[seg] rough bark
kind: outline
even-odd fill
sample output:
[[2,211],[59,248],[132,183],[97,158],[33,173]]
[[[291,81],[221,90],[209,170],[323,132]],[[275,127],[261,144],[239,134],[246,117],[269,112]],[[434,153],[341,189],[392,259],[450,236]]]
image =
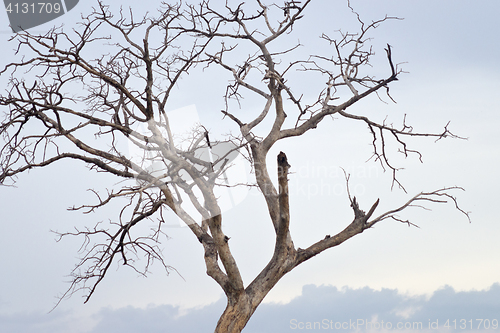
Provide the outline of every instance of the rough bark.
[[[267,5],[258,0],[256,9],[247,9],[245,3],[219,8],[205,0],[198,6],[165,3],[158,18],[146,17],[138,21],[123,14],[116,20],[102,2],[82,23],[81,28],[72,35],[56,29],[40,37],[23,31],[17,35],[18,51],[28,54],[19,61],[7,64],[0,75],[10,75],[9,91],[0,96],[0,104],[7,113],[0,124],[0,134],[5,142],[0,149],[0,184],[11,185],[19,175],[33,168],[46,167],[65,158],[82,161],[93,169],[106,172],[129,182],[121,187],[109,189],[104,196],[95,191],[97,203],[72,208],[89,213],[119,199],[127,199],[126,204],[108,227],[98,223],[92,228],[59,233],[60,237],[74,235],[84,237],[83,256],[72,274],[73,282],[64,297],[82,289],[87,291],[86,302],[91,297],[113,263],[118,261],[144,275],[152,261],[158,261],[170,272],[159,247],[164,210],[172,211],[184,222],[203,246],[206,272],[223,290],[228,303],[215,329],[216,333],[240,333],[260,303],[281,278],[302,263],[387,219],[414,225],[398,217],[398,213],[411,206],[450,201],[462,212],[451,192],[460,187],[447,187],[417,194],[401,205],[373,218],[379,199],[364,213],[355,197],[349,196],[355,219],[336,235],[326,235],[304,249],[295,248],[290,231],[290,223],[302,223],[290,216],[288,181],[290,165],[284,151],[277,156],[277,185],[273,182],[268,170],[268,153],[280,141],[306,134],[330,116],[366,124],[372,137],[373,156],[383,169],[392,171],[393,183],[404,189],[396,176],[397,167],[389,162],[388,141],[398,146],[401,153],[421,156],[417,150],[410,149],[404,139],[410,137],[430,137],[438,140],[454,136],[445,125],[442,133],[418,132],[404,122],[399,129],[347,110],[362,99],[385,92],[390,100],[389,86],[398,80],[401,69],[394,65],[391,45],[386,46],[387,75],[376,79],[370,72],[370,58],[374,55],[368,34],[380,24],[393,18],[389,16],[366,25],[355,12],[361,27],[357,33],[339,32],[337,39],[324,34],[320,37],[332,48],[329,54],[311,54],[287,64],[280,58],[295,50],[299,45],[274,46],[272,41],[301,29],[300,22],[311,0],[286,2],[282,5]],[[222,184],[223,174],[229,166],[228,155],[233,151],[239,151],[250,161],[256,178],[246,186],[257,186],[265,200],[269,217],[275,233],[274,251],[269,262],[247,286],[243,280],[222,225],[223,216],[214,189]],[[223,115],[238,126],[240,133],[218,141],[201,126],[192,130],[189,148],[182,148],[174,142],[166,106],[174,87],[183,86],[180,78],[195,71],[198,65],[218,69],[219,73],[231,75],[225,94]],[[230,105],[232,101],[242,102],[241,89],[262,99],[262,112],[239,117]],[[99,37],[101,26],[107,27],[122,42],[112,45],[115,50],[96,59],[86,57],[88,48],[101,49],[108,37]],[[144,153],[144,159],[139,162],[127,157],[117,143],[120,139],[130,142]],[[151,234],[132,237],[131,230],[152,218],[160,223]],[[234,148],[227,153],[209,160],[199,157],[222,143],[231,143]],[[321,88],[312,94],[302,86],[310,81],[310,76],[322,84]],[[295,68],[302,78],[293,88],[287,77]],[[21,78],[17,73],[34,71],[33,83]],[[161,162],[162,170],[149,170],[144,162]],[[130,256],[146,258],[144,268],[138,268]],[[197,210],[191,216],[185,209],[186,200]],[[236,53],[240,44],[245,46],[243,59]],[[307,105],[296,93],[305,90]],[[143,38],[138,43],[131,39],[140,33]],[[87,132],[92,131],[99,140],[98,144]],[[76,84],[82,97],[74,96]],[[285,111],[287,98],[293,104]],[[137,126],[148,128],[142,132],[136,130]],[[104,241],[92,241],[104,235]]]
[[253,307],[247,294],[244,292],[237,296],[228,298],[227,305],[216,326],[215,333],[234,333],[241,332],[249,320],[254,311],[255,311],[256,307]]

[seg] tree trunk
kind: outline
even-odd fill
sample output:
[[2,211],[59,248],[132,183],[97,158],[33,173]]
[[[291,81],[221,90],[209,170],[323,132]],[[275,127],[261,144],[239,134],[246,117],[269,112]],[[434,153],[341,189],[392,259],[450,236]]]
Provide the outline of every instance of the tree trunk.
[[238,299],[234,300],[228,299],[228,303],[225,310],[221,316],[216,326],[215,333],[240,333],[243,329],[251,317],[256,307],[252,306],[250,299],[246,293],[243,293]]

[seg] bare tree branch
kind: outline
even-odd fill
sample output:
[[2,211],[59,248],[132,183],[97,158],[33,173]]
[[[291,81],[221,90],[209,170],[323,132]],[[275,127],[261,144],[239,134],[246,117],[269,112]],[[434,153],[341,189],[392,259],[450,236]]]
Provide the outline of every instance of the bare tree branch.
[[[461,208],[452,193],[461,187],[447,187],[417,194],[403,204],[373,218],[381,200],[377,199],[365,213],[357,199],[350,194],[347,173],[346,178],[348,197],[355,217],[343,230],[332,236],[327,235],[305,249],[295,248],[290,231],[290,223],[301,223],[290,216],[288,175],[291,167],[284,151],[277,156],[277,184],[273,182],[267,166],[268,154],[278,141],[303,136],[330,116],[337,115],[348,121],[365,123],[372,137],[373,159],[392,172],[392,183],[405,190],[395,173],[401,168],[392,161],[392,143],[406,157],[414,153],[422,161],[422,153],[408,145],[409,138],[460,138],[448,129],[449,122],[440,133],[417,132],[404,120],[398,129],[385,120],[381,122],[372,114],[362,115],[348,109],[361,100],[385,91],[390,100],[389,86],[397,82],[402,71],[395,61],[397,54],[388,43],[382,52],[386,62],[385,76],[374,77],[371,61],[375,54],[371,34],[379,25],[400,18],[387,16],[366,24],[347,1],[359,24],[358,32],[337,31],[335,36],[324,33],[319,37],[332,52],[314,52],[304,55],[298,42],[288,45],[284,37],[299,30],[312,0],[266,4],[261,0],[251,3],[213,2],[202,0],[198,5],[163,3],[156,17],[147,15],[137,20],[130,11],[120,10],[116,18],[102,2],[71,32],[54,28],[42,36],[20,31],[14,38],[21,60],[4,65],[0,75],[9,78],[8,88],[0,97],[0,106],[4,115],[0,122],[0,135],[4,143],[0,149],[0,185],[13,185],[18,177],[30,169],[46,167],[58,161],[70,159],[83,162],[92,170],[109,173],[120,178],[120,182],[104,194],[92,189],[97,201],[70,208],[88,214],[119,200],[125,202],[114,219],[70,232],[57,232],[58,237],[77,236],[83,239],[80,260],[71,274],[71,284],[61,300],[83,290],[88,301],[113,264],[118,262],[145,276],[154,261],[159,261],[168,273],[174,269],[165,262],[159,246],[168,216],[177,215],[203,246],[206,271],[227,295],[228,304],[217,325],[216,332],[241,332],[260,303],[281,278],[297,266],[327,249],[334,247],[387,219],[417,226],[398,215],[411,206],[427,209],[430,204],[450,202],[470,220],[469,213]],[[249,284],[245,284],[223,228],[223,212],[216,189],[237,186],[257,187],[263,196],[275,234],[275,249],[268,263]],[[215,70],[220,76],[227,75],[227,85],[220,87],[223,120],[236,127],[240,133],[223,136],[197,124],[180,139],[167,108],[178,87],[190,91],[181,78],[199,70]],[[234,155],[240,154],[249,162],[255,177],[251,182],[229,182],[225,176]],[[246,95],[258,99],[261,105],[245,104]],[[135,156],[124,150],[123,142],[140,152]],[[139,226],[151,226],[149,234],[140,233]]]

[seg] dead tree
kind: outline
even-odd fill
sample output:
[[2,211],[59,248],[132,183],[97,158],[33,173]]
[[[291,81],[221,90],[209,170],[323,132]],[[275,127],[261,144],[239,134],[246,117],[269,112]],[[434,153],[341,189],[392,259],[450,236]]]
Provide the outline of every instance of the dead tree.
[[[280,37],[301,29],[301,20],[311,0],[286,2],[282,5],[267,5],[258,0],[250,4],[216,5],[204,0],[198,5],[163,5],[159,17],[145,17],[137,22],[132,14],[120,11],[118,17],[113,16],[107,6],[101,4],[72,32],[56,29],[39,36],[22,31],[13,38],[18,44],[19,61],[5,65],[0,75],[11,77],[8,89],[0,98],[4,116],[0,125],[3,142],[0,152],[0,184],[9,185],[21,174],[29,169],[45,167],[64,159],[79,160],[93,170],[106,172],[126,181],[104,195],[96,192],[97,203],[75,207],[74,210],[92,211],[120,198],[127,198],[127,203],[116,219],[106,226],[98,224],[90,228],[60,234],[84,236],[85,251],[76,269],[72,273],[73,281],[65,296],[84,289],[88,301],[114,261],[119,262],[145,274],[152,261],[158,260],[169,270],[158,246],[166,211],[173,212],[187,225],[203,247],[207,274],[219,284],[227,297],[227,306],[214,332],[240,332],[263,299],[282,277],[300,264],[387,219],[403,222],[396,214],[408,207],[451,201],[461,211],[452,192],[461,188],[450,187],[416,194],[404,204],[384,213],[375,214],[379,200],[371,204],[366,214],[355,197],[349,197],[354,214],[353,220],[337,235],[322,237],[305,249],[295,248],[289,228],[290,223],[302,223],[290,217],[288,195],[288,174],[290,165],[284,152],[278,155],[278,184],[273,183],[267,165],[268,152],[278,141],[300,136],[315,128],[326,118],[333,115],[365,124],[372,136],[373,155],[383,168],[392,171],[393,184],[403,187],[396,176],[397,167],[389,162],[387,144],[391,139],[404,155],[421,153],[408,147],[405,137],[431,137],[437,140],[454,136],[445,125],[441,133],[419,133],[405,123],[398,128],[349,111],[350,107],[367,96],[385,93],[389,96],[389,86],[398,80],[401,70],[395,63],[391,45],[385,47],[387,75],[381,79],[371,76],[369,62],[373,55],[369,34],[380,24],[395,18],[389,16],[366,24],[356,13],[361,29],[356,33],[337,32],[336,38],[325,33],[320,37],[331,46],[331,54],[312,54],[308,57],[287,62],[281,59],[297,50],[298,44],[282,49],[273,46]],[[257,186],[265,200],[276,237],[272,259],[252,281],[244,283],[222,226],[223,217],[214,189],[223,185],[223,173],[231,166],[229,155],[238,150],[245,153],[253,168],[255,179],[250,185]],[[203,153],[224,142],[210,141],[207,128],[200,127],[192,132],[183,146],[176,145],[165,107],[184,75],[209,67],[231,76],[225,91],[225,106],[222,117],[238,126],[240,134],[227,139],[231,148],[211,159],[202,157]],[[239,116],[231,107],[231,99],[240,102],[241,93],[252,94],[262,99],[261,113]],[[291,72],[326,84],[313,97],[296,93],[305,90],[299,85],[292,87],[287,78]],[[130,142],[145,153],[141,161],[133,160],[123,151],[122,142]],[[138,235],[131,231],[147,220],[160,221],[153,233]],[[262,137],[260,130],[265,119],[273,125]],[[185,209],[186,199],[196,210],[196,217]],[[253,51],[243,57],[238,52],[242,46]],[[132,260],[142,254],[147,258],[141,261]],[[153,162],[162,166],[155,169],[148,168]],[[285,112],[286,98],[292,102]]]

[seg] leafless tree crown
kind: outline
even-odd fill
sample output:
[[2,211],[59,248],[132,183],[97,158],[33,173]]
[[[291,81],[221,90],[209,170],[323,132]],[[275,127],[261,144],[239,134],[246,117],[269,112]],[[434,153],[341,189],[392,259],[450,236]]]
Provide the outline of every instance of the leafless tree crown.
[[[450,187],[417,194],[404,204],[377,216],[378,199],[365,214],[356,198],[348,194],[355,217],[344,230],[333,236],[328,235],[304,249],[295,248],[289,229],[290,223],[301,223],[290,218],[287,177],[290,165],[284,152],[278,154],[278,184],[272,183],[267,164],[267,154],[278,141],[303,135],[331,115],[365,124],[372,136],[373,158],[392,173],[393,185],[403,188],[397,177],[397,167],[389,162],[388,141],[397,144],[404,155],[420,153],[406,144],[407,137],[455,138],[446,125],[440,133],[417,132],[404,121],[399,128],[349,111],[350,107],[367,96],[383,94],[390,99],[389,87],[403,72],[396,63],[392,45],[385,46],[386,76],[381,78],[372,76],[370,60],[375,53],[371,45],[372,31],[382,23],[398,18],[387,16],[377,21],[365,22],[353,11],[359,24],[359,32],[326,32],[319,37],[331,47],[331,54],[310,54],[303,58],[295,56],[301,44],[292,44],[280,49],[272,45],[301,29],[301,21],[312,1],[291,1],[269,5],[257,0],[250,3],[213,3],[205,0],[196,5],[163,3],[157,15],[137,19],[132,11],[123,9],[115,16],[102,2],[72,30],[56,28],[43,35],[22,32],[13,37],[17,44],[18,61],[6,65],[0,75],[9,78],[8,90],[0,97],[4,115],[0,125],[0,133],[4,142],[0,151],[0,184],[12,185],[18,175],[30,169],[44,167],[63,159],[74,159],[82,162],[92,170],[109,173],[127,181],[103,194],[95,191],[97,202],[72,208],[88,213],[122,197],[127,200],[118,217],[108,225],[98,224],[93,227],[58,234],[83,236],[82,258],[72,273],[72,284],[66,295],[85,288],[88,301],[113,263],[118,261],[145,275],[154,259],[160,262],[169,270],[158,246],[167,212],[173,212],[188,226],[203,247],[207,274],[221,286],[228,298],[228,305],[217,326],[216,332],[240,332],[263,298],[281,278],[299,264],[388,218],[410,224],[396,215],[407,207],[451,200],[460,209],[450,191],[461,188]],[[219,186],[257,186],[263,195],[276,236],[274,253],[268,265],[249,283],[244,283],[222,227],[222,214],[215,191]],[[221,90],[224,94],[222,117],[238,127],[239,133],[222,140],[210,140],[211,132],[200,125],[179,141],[169,119],[168,104],[179,88],[189,90],[180,79],[187,75],[214,68],[232,78]],[[255,179],[245,184],[227,184],[223,178],[235,153],[240,153],[250,162]],[[255,114],[234,112],[233,101],[244,106],[243,93],[261,100],[260,111]],[[135,227],[148,220],[158,222],[151,234],[134,234]],[[311,76],[320,89],[313,94],[291,78],[300,76],[302,83]],[[127,152],[127,142],[143,153],[139,158],[131,158]],[[145,265],[139,266],[135,259],[143,256]],[[195,208],[195,214],[188,212],[186,204]],[[266,122],[272,125],[264,132]]]

